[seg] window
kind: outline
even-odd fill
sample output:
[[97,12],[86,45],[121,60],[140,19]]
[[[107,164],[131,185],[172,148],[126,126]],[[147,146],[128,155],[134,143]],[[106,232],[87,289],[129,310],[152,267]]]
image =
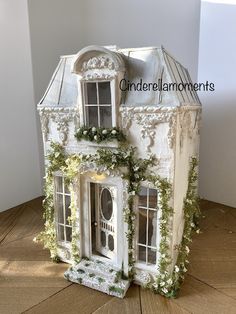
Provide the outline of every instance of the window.
[[55,196],[56,214],[57,234],[57,238],[59,242],[71,242],[72,232],[72,228],[70,224],[69,223],[69,219],[68,219],[71,215],[71,211],[69,207],[70,205],[71,200],[70,191],[69,192],[68,187],[65,183],[65,181],[64,177],[60,176],[56,176],[55,179]]
[[112,122],[112,109],[111,92],[110,81],[105,81],[101,82],[88,82],[84,83],[84,106],[85,122],[86,126],[91,127],[97,127],[110,128],[114,126]]
[[139,194],[138,203],[138,230],[137,257],[139,262],[143,262],[148,265],[152,264],[156,264],[157,244],[156,245],[157,235],[157,191],[158,190],[144,187],[141,187],[141,190]]

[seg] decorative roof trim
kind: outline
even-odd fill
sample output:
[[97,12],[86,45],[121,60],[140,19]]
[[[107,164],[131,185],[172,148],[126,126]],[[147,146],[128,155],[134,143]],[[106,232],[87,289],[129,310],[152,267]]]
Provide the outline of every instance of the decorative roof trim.
[[[72,70],[71,68],[72,73],[80,74],[80,75],[85,71],[87,70],[96,68],[101,69],[105,68],[109,70],[114,70],[118,72],[119,71],[120,72],[125,71],[125,65],[122,57],[120,53],[112,51],[104,47],[93,45],[95,46],[89,46],[84,48],[77,53],[74,57],[74,62],[72,62]],[[99,54],[104,53],[103,54],[107,55],[107,58],[103,56],[99,56]],[[89,57],[86,60],[85,56],[88,54]],[[96,57],[96,53],[97,51],[97,55]]]

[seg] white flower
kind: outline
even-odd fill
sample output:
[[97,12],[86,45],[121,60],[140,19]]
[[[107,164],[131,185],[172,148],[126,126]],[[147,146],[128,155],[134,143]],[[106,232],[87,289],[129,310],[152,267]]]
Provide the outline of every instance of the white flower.
[[173,282],[171,278],[167,280],[167,282],[170,286]]
[[157,283],[153,283],[153,288],[156,289],[158,288],[158,284]]
[[103,135],[107,134],[107,130],[105,128],[102,132],[102,134],[105,134]]
[[114,135],[118,132],[116,130],[112,130],[111,134],[112,133]]
[[84,132],[83,130],[83,135],[86,135],[88,133],[86,129]]
[[192,227],[193,227],[194,229],[195,225],[192,221],[191,226]]
[[96,132],[96,127],[92,127],[92,132]]
[[164,293],[168,293],[168,290],[166,288],[162,288],[162,290]]
[[187,272],[187,270],[184,266],[183,271],[183,272]]
[[198,235],[200,233],[200,229],[197,229],[196,232]]
[[130,194],[131,195],[135,195],[135,191],[131,191]]
[[161,287],[165,286],[165,282],[163,280],[160,284]]
[[95,135],[94,138],[94,140],[97,140],[97,135]]
[[139,170],[139,166],[136,166],[135,168],[134,166],[134,170],[135,172]]
[[190,251],[189,247],[187,245],[185,248],[187,253],[191,252]]
[[166,254],[161,254],[161,257],[164,258],[166,257]]
[[179,268],[176,264],[175,266],[175,271],[178,273],[180,269]]

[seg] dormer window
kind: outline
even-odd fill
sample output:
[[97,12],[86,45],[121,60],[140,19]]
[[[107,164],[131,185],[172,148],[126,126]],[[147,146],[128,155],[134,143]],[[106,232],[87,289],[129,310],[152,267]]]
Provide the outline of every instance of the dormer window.
[[83,82],[84,105],[84,109],[85,125],[89,127],[93,127],[110,128],[115,126],[114,110],[113,108],[111,90],[111,81],[94,81],[92,82]]

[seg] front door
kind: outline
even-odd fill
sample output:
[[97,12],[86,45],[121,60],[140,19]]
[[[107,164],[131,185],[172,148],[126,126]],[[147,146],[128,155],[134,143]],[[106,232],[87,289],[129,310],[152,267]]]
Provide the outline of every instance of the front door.
[[91,239],[92,251],[93,255],[102,256],[111,259],[115,259],[116,245],[116,223],[117,201],[117,189],[115,186],[97,183],[90,183],[90,199],[91,221]]

